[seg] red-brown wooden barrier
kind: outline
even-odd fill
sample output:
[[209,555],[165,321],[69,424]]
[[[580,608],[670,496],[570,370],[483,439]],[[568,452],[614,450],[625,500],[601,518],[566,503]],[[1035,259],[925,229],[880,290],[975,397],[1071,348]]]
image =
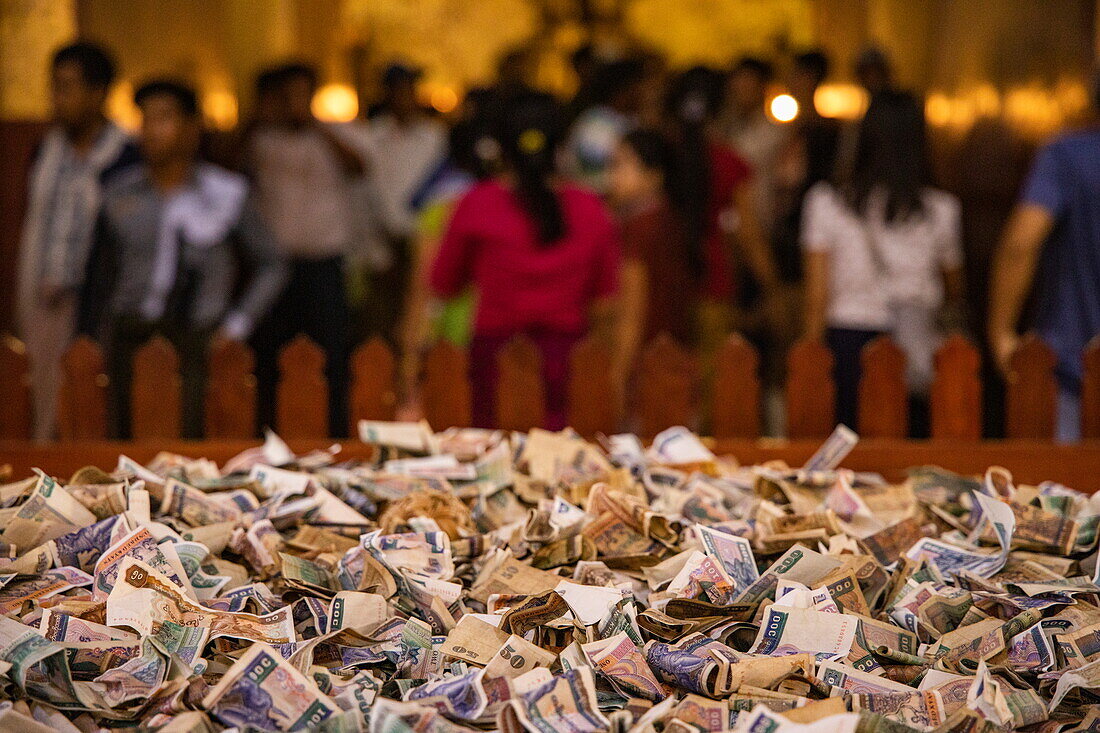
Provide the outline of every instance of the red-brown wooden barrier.
[[[691,356],[671,338],[665,334],[661,334],[644,349],[639,366],[635,398],[640,432],[645,435],[651,436],[671,425],[690,425],[694,422],[695,410],[695,363]],[[600,399],[600,395],[590,395],[594,399]]]
[[209,439],[239,439],[251,437],[257,431],[255,418],[257,399],[256,379],[254,375],[255,359],[251,349],[237,341],[221,341],[212,346],[209,357],[206,396],[204,406],[205,434]]
[[889,338],[880,337],[868,344],[861,354],[861,378],[858,397],[859,401],[858,408],[860,435],[870,438],[904,438],[908,433],[908,395],[905,377],[906,359],[903,351]]
[[29,377],[29,363],[23,344],[12,336],[5,336],[0,341],[0,410],[0,438],[16,438],[29,437],[31,430],[32,410]]
[[394,419],[397,402],[395,387],[396,361],[392,352],[383,340],[376,338],[362,344],[353,352],[351,360],[350,409],[350,434],[355,435],[355,425],[362,419],[388,421]]
[[740,335],[734,334],[719,349],[715,362],[715,376],[713,390],[712,433],[723,438],[755,438],[761,434],[761,389],[759,375],[759,357],[754,347]]
[[834,360],[832,354],[822,342],[813,340],[804,340],[795,344],[788,354],[786,391],[787,399],[787,431],[790,438],[799,439],[826,436],[835,426],[835,386],[833,378],[833,368]]
[[499,374],[496,401],[496,423],[501,429],[522,431],[544,424],[546,413],[546,398],[542,374],[542,361],[537,345],[528,338],[517,337],[505,345],[497,355]]
[[328,434],[328,385],[324,374],[325,356],[323,351],[305,335],[299,335],[283,348],[279,356],[279,380],[277,394],[276,430],[289,438],[315,438]]
[[1082,436],[1086,439],[1100,439],[1100,337],[1096,337],[1092,341],[1084,357],[1084,376],[1082,390]]
[[131,399],[132,434],[136,440],[162,439],[179,437],[180,433],[182,412],[178,354],[169,341],[158,335],[138,349],[134,354]]
[[1054,433],[1057,388],[1053,371],[1057,359],[1050,347],[1033,336],[1028,336],[1011,359],[1011,370],[1007,377],[1006,414],[1006,435],[1010,438],[1033,439],[1049,439]]
[[612,434],[616,429],[618,421],[618,409],[627,385],[616,385],[612,372],[612,360],[609,351],[595,337],[589,337],[577,345],[571,356],[568,395],[568,424],[583,435]]
[[[901,480],[908,467],[935,464],[966,474],[982,474],[989,465],[1001,465],[1008,469],[1019,483],[1035,484],[1045,480],[1052,480],[1083,491],[1100,491],[1100,443],[1093,440],[1070,446],[1038,441],[970,441],[866,439],[861,441],[844,461],[845,466],[854,470],[881,472],[888,480]],[[237,453],[257,445],[257,439],[204,441],[161,440],[140,442],[86,441],[67,443],[39,443],[23,440],[0,440],[0,464],[11,465],[13,478],[30,476],[32,468],[38,467],[53,475],[66,478],[83,466],[93,465],[112,470],[121,452],[139,462],[148,462],[162,450],[193,457],[206,457],[221,465]],[[724,439],[710,443],[718,455],[733,455],[745,465],[779,459],[793,465],[802,465],[820,445],[818,439],[792,441]],[[349,440],[340,453],[341,460],[369,458],[374,454],[373,446]],[[288,440],[292,450],[299,454],[331,445],[333,441],[326,439]]]
[[432,426],[445,426],[466,427],[471,424],[471,395],[467,372],[467,355],[464,351],[442,340],[430,349],[425,360],[420,399],[424,417]]
[[947,338],[936,354],[934,362],[935,373],[930,396],[930,414],[931,430],[933,437],[964,441],[975,441],[981,438],[982,384],[980,378],[980,355],[977,349],[961,335],[956,334]]
[[103,353],[97,344],[87,337],[80,337],[70,346],[63,360],[58,413],[59,438],[63,441],[100,440],[107,439],[107,395],[108,381]]
[[[699,413],[711,415],[708,433],[721,440],[757,438],[761,428],[761,390],[756,349],[735,334],[718,351],[712,388],[700,391],[694,357],[665,335],[644,346],[629,386],[616,383],[610,351],[596,339],[586,339],[573,350],[567,396],[567,421],[583,434],[608,433],[624,422],[618,411],[623,407],[641,434],[649,436],[673,424],[697,426]],[[947,338],[935,357],[935,377],[930,391],[932,438],[971,443],[981,439],[980,354],[973,344],[958,335]],[[323,439],[328,433],[327,394],[323,351],[302,335],[286,346],[279,358],[280,380],[275,428],[288,439]],[[246,345],[224,342],[211,347],[205,402],[206,439],[247,439],[255,434],[256,391],[253,355]],[[165,440],[179,438],[181,408],[179,358],[169,341],[156,337],[135,353],[131,404],[135,440]],[[1009,439],[1048,441],[1054,436],[1056,391],[1053,354],[1044,343],[1029,337],[1014,357],[1008,379],[1006,433]],[[77,338],[65,356],[59,400],[59,434],[63,441],[103,440],[107,435],[107,382],[103,353],[93,341]],[[787,398],[788,434],[792,440],[816,440],[825,436],[834,428],[834,388],[831,353],[818,341],[796,343],[788,355]],[[897,439],[905,437],[908,421],[904,354],[886,337],[865,348],[859,397],[860,429],[865,438]],[[498,424],[513,430],[543,423],[546,407],[539,352],[529,340],[517,339],[499,353]],[[466,352],[442,341],[431,348],[425,357],[419,395],[424,415],[433,426],[468,426],[472,419]],[[393,419],[396,405],[395,358],[387,344],[375,339],[360,346],[352,356],[349,419]],[[27,359],[20,342],[7,336],[0,343],[0,440],[25,440],[30,436],[31,414]],[[1100,439],[1100,338],[1084,354],[1085,377],[1082,392],[1082,429],[1085,439]]]

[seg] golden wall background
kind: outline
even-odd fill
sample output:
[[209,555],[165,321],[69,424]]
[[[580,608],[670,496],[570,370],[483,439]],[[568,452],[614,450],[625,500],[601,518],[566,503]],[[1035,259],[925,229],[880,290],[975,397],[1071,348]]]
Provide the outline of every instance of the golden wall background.
[[53,47],[77,34],[103,41],[116,51],[124,76],[111,105],[119,119],[134,122],[128,99],[134,82],[159,73],[191,78],[201,90],[205,114],[214,125],[231,126],[251,104],[251,80],[261,66],[293,56],[318,63],[326,81],[334,83],[333,114],[355,113],[342,90],[370,98],[378,69],[396,57],[425,67],[424,96],[444,110],[467,87],[491,80],[499,57],[509,50],[526,47],[535,76],[543,86],[565,93],[573,86],[567,54],[588,39],[614,46],[642,45],[662,50],[675,66],[699,62],[723,64],[746,52],[777,58],[814,45],[825,46],[837,63],[837,81],[846,82],[852,58],[864,44],[874,40],[892,51],[903,83],[928,93],[930,120],[947,129],[964,130],[983,116],[1000,116],[1023,131],[1041,135],[1079,114],[1087,103],[1084,81],[1096,49],[1097,0],[465,0],[0,0],[0,119],[41,119],[47,112],[45,64]]

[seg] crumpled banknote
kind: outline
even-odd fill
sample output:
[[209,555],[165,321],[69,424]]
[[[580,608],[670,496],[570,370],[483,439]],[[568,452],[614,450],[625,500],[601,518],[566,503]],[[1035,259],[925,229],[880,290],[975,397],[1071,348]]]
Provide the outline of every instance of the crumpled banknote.
[[841,425],[805,466],[741,465],[683,427],[671,428],[647,444],[627,434],[587,441],[571,431],[515,433],[469,429],[434,432],[424,423],[364,422],[359,437],[376,448],[370,461],[343,461],[337,449],[296,456],[276,435],[219,467],[209,460],[163,452],[145,465],[122,455],[115,466],[88,467],[67,478],[40,472],[0,486],[0,726],[5,730],[327,731],[718,732],[1093,730],[1100,728],[1100,591],[1096,558],[1100,500],[1060,484],[1018,485],[1002,467],[971,477],[934,467],[914,467],[902,484],[842,467],[859,436]]

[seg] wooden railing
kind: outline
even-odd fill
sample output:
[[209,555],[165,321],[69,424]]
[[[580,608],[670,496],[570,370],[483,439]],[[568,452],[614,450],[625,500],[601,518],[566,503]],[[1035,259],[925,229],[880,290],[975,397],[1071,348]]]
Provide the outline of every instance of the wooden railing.
[[[647,437],[673,424],[695,425],[701,412],[709,416],[709,433],[718,439],[752,439],[761,434],[761,387],[756,350],[740,336],[732,335],[716,355],[712,388],[702,391],[696,357],[663,335],[647,345],[640,356],[632,397],[623,401],[639,432]],[[937,353],[929,403],[932,438],[974,442],[982,437],[980,351],[962,336],[950,336]],[[314,439],[326,436],[328,391],[322,350],[302,335],[284,347],[279,357],[278,408],[274,428],[287,439]],[[211,349],[205,400],[206,440],[246,439],[254,436],[256,402],[255,359],[247,345],[225,341]],[[158,336],[135,353],[131,402],[134,440],[173,439],[180,435],[179,358],[171,344]],[[1014,357],[1007,385],[1006,436],[1011,439],[1050,440],[1054,434],[1056,391],[1053,351],[1041,341],[1029,337]],[[107,436],[107,379],[103,354],[97,343],[81,337],[65,355],[59,402],[59,428],[61,441],[104,440]],[[786,384],[787,433],[791,440],[819,439],[834,429],[834,388],[832,355],[820,341],[802,341],[789,351]],[[905,438],[909,422],[904,353],[885,336],[867,345],[862,356],[863,375],[859,391],[860,434],[866,438]],[[614,432],[620,425],[610,356],[600,343],[586,339],[573,352],[567,411],[569,422],[584,435]],[[541,424],[545,411],[539,351],[529,340],[519,338],[501,350],[497,413],[498,427],[522,430]],[[423,413],[433,427],[470,425],[471,405],[465,352],[442,341],[430,349],[424,361],[420,392]],[[358,346],[351,358],[349,426],[361,419],[393,420],[397,404],[395,356],[384,342],[375,339]],[[30,435],[31,415],[27,359],[20,342],[10,337],[0,340],[0,439],[25,439]],[[1100,439],[1100,339],[1086,351],[1082,407],[1083,437]]]

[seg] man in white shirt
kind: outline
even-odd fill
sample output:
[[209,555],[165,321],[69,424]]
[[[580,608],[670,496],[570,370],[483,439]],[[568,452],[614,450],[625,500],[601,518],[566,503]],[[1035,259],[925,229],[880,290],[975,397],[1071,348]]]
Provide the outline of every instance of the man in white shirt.
[[429,117],[417,102],[416,89],[420,71],[401,64],[392,64],[384,72],[382,81],[385,92],[384,110],[368,122],[367,137],[371,155],[371,168],[368,184],[370,227],[365,258],[370,280],[366,301],[366,326],[369,332],[391,337],[401,317],[410,264],[409,241],[416,233],[416,213],[413,198],[446,159],[447,135],[445,127],[438,121]]
[[344,267],[353,236],[351,192],[352,182],[367,171],[363,156],[340,133],[340,129],[318,121],[310,109],[317,82],[316,71],[307,65],[289,64],[277,70],[277,96],[282,105],[276,120],[255,130],[247,143],[247,158],[255,184],[257,205],[291,268],[290,280],[278,302],[256,335],[259,428],[274,424],[278,350],[299,333],[305,333],[325,351],[329,394],[329,428],[331,437],[345,437],[349,422],[347,398],[348,360],[351,344],[351,319],[347,300]]

